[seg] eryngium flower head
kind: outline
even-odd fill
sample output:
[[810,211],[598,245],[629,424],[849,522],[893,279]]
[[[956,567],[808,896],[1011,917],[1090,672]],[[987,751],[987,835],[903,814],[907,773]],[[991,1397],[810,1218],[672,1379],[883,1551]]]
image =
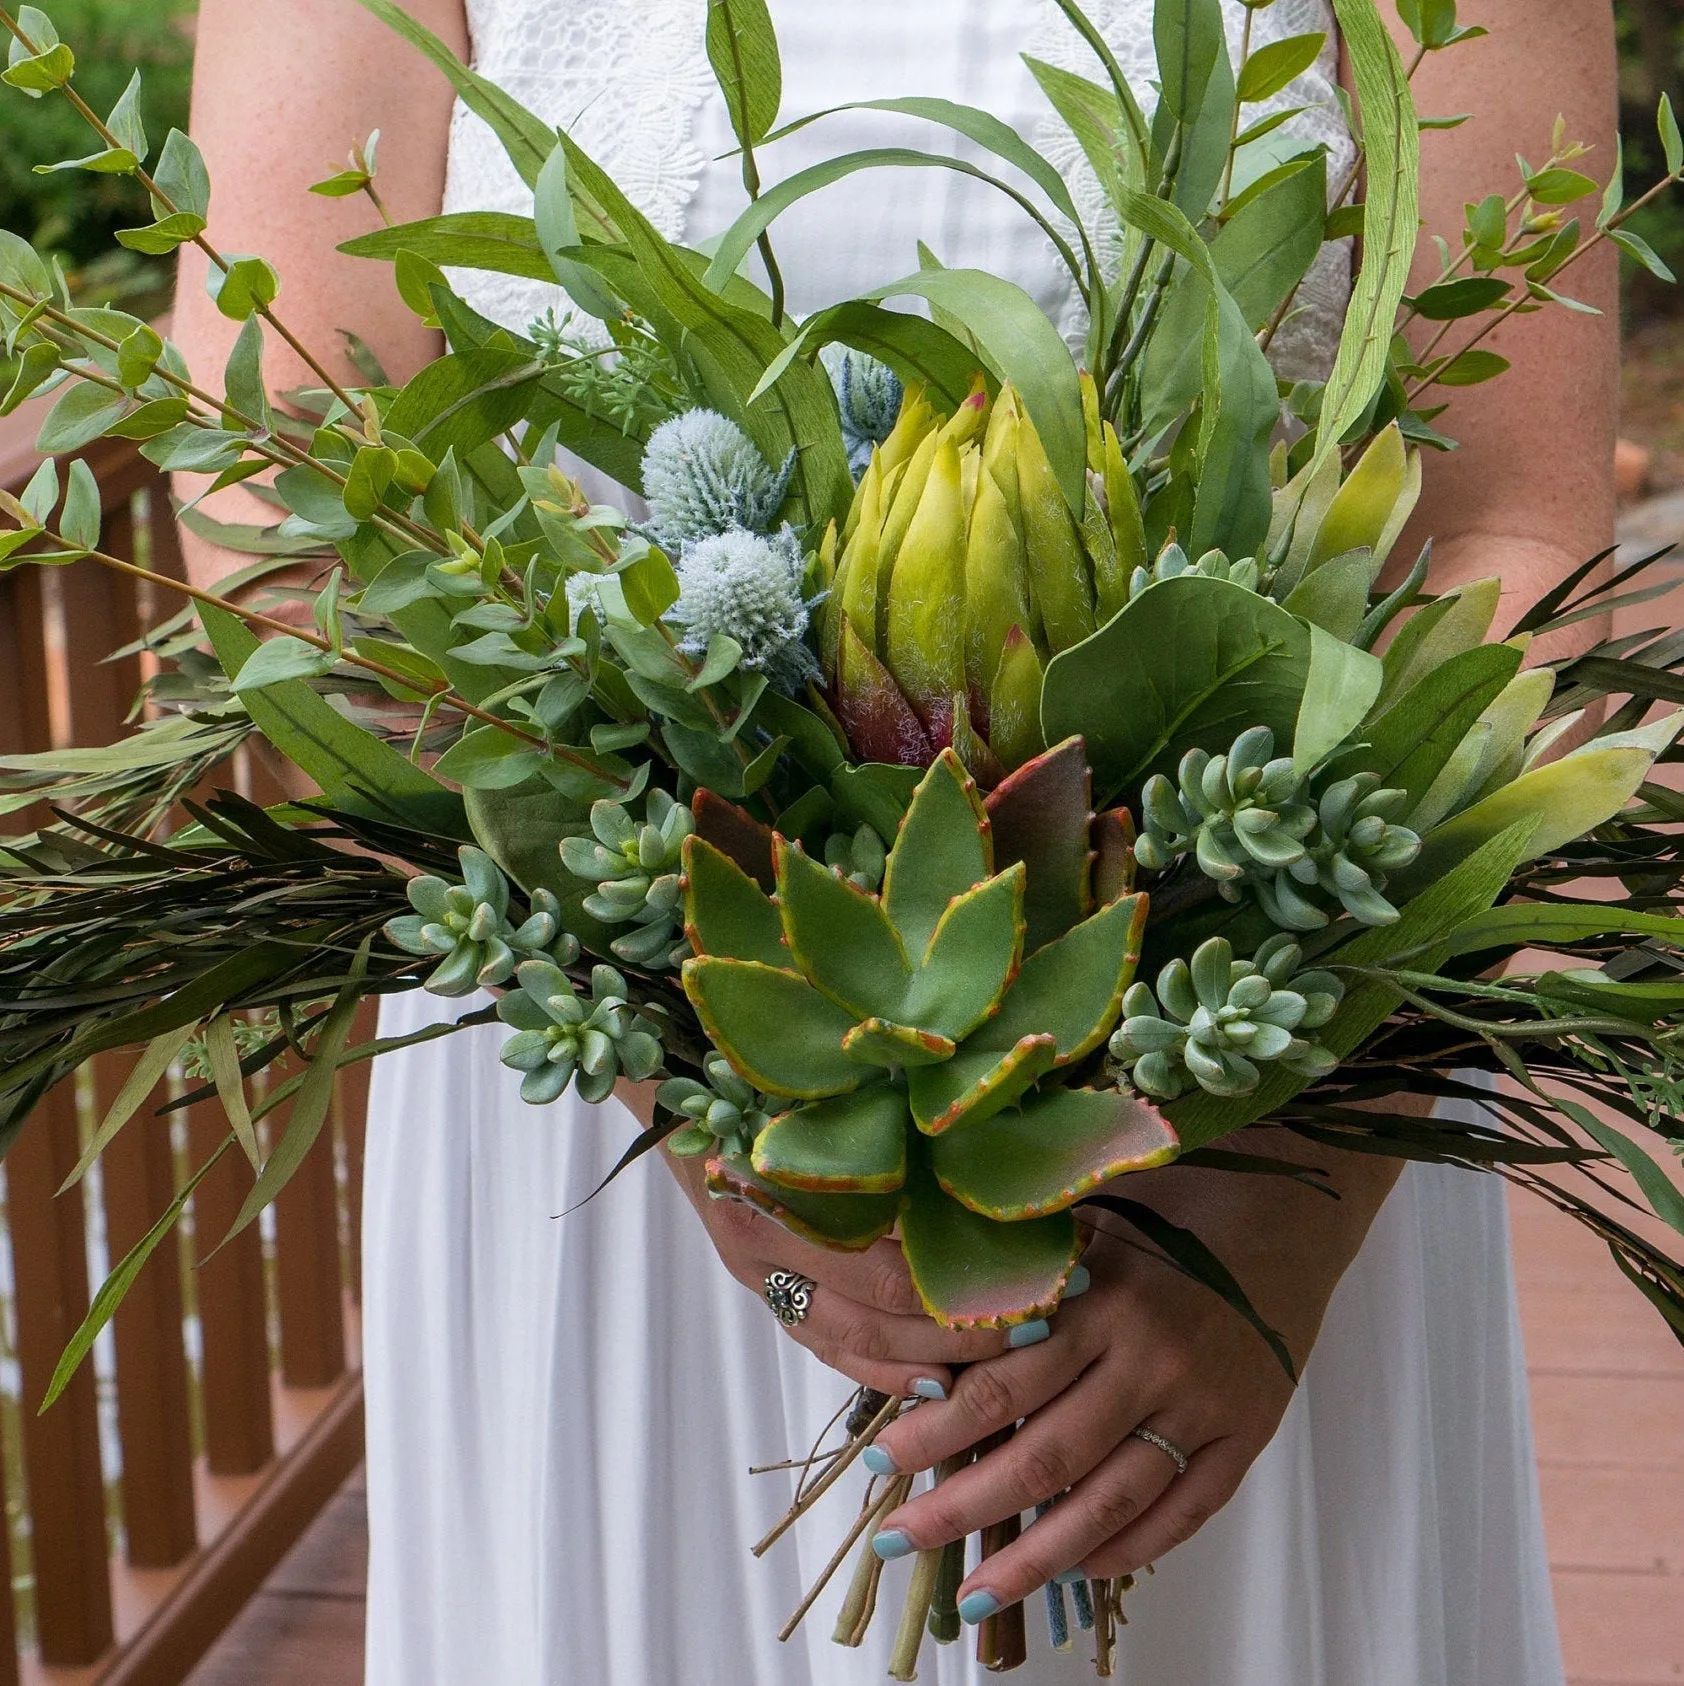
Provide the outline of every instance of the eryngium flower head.
[[1296,1032],[1318,1029],[1330,1020],[1343,997],[1343,986],[1330,972],[1297,972],[1303,952],[1290,937],[1277,934],[1262,945],[1251,961],[1234,961],[1230,944],[1223,938],[1210,938],[1195,951],[1191,963],[1177,957],[1162,969],[1156,987],[1135,983],[1124,996],[1124,1020],[1110,1040],[1111,1053],[1130,1073],[1135,1087],[1148,1095],[1173,1099],[1193,1084],[1216,1096],[1251,1094],[1261,1079],[1259,1065],[1275,1061],[1308,1078],[1323,1075],[1338,1063],[1331,1052]]
[[810,615],[801,590],[805,558],[791,529],[769,538],[738,529],[685,546],[677,570],[681,594],[671,616],[688,630],[683,646],[689,654],[703,655],[714,635],[725,635],[741,646],[743,668],[765,673],[771,685],[791,695],[817,673],[817,662],[804,641]]
[[506,1042],[500,1056],[502,1063],[526,1074],[521,1085],[522,1099],[539,1106],[555,1101],[575,1079],[580,1098],[593,1103],[607,1098],[621,1074],[637,1082],[654,1074],[664,1057],[657,1027],[628,1004],[626,980],[610,966],[593,967],[590,997],[583,997],[562,971],[546,962],[531,961],[518,968],[519,987],[500,998],[497,1015],[517,1032]]
[[898,419],[904,396],[903,383],[890,367],[867,354],[833,344],[820,354],[838,399],[843,435],[853,475],[857,481],[869,465],[874,447],[888,439]]
[[388,921],[384,931],[392,942],[409,954],[444,957],[423,985],[429,992],[448,997],[460,997],[508,981],[522,959],[545,959],[559,966],[571,963],[579,955],[578,941],[561,928],[559,901],[543,889],[532,892],[529,917],[517,928],[509,917],[509,883],[490,856],[470,845],[458,850],[465,882],[453,885],[433,876],[415,877],[405,891],[415,913]]
[[795,460],[793,451],[780,470],[774,470],[746,434],[731,420],[715,412],[697,408],[660,425],[650,438],[642,464],[643,490],[651,512],[649,528],[656,540],[669,551],[738,528],[763,533],[771,528],[785,500]]

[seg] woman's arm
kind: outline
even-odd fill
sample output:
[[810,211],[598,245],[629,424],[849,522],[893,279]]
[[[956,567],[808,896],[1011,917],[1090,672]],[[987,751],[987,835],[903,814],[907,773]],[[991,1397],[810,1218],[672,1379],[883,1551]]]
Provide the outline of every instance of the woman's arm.
[[[308,185],[333,172],[352,144],[381,128],[379,189],[392,217],[401,222],[438,214],[442,198],[452,92],[437,70],[352,0],[299,0],[253,5],[246,0],[201,0],[191,127],[209,167],[213,188],[208,237],[220,252],[259,254],[275,266],[282,282],[275,313],[336,379],[357,380],[339,330],[352,330],[370,345],[392,378],[402,380],[440,351],[436,335],[424,329],[397,296],[387,266],[338,254],[337,243],[368,230],[376,218],[366,196],[335,200],[308,193]],[[196,247],[183,248],[172,335],[203,384],[215,388],[239,327],[219,314],[204,288],[208,261]],[[467,34],[461,0],[405,0],[408,11],[465,54]],[[272,392],[320,382],[295,354],[270,334],[266,336],[265,375]],[[183,534],[194,583],[206,586],[247,560]],[[269,508],[236,487],[219,495],[212,510],[221,520],[273,521]],[[187,497],[203,489],[202,477],[187,477],[178,489]]]
[[[962,1589],[974,1620],[1079,1563],[1097,1577],[1131,1573],[1193,1535],[1229,1498],[1278,1425],[1292,1391],[1266,1347],[1209,1293],[1127,1246],[1103,1236],[1090,1251],[1092,1290],[1061,1312],[1048,1341],[964,1371],[949,1403],[919,1408],[891,1425],[878,1442],[900,1469],[923,1469],[1026,1417],[1013,1441],[887,1518],[883,1555],[954,1540],[1069,1488],[1069,1498],[970,1576]],[[1434,586],[1499,574],[1517,609],[1610,541],[1617,350],[1615,263],[1606,250],[1575,267],[1563,288],[1607,313],[1593,318],[1558,310],[1517,319],[1487,342],[1514,363],[1500,382],[1459,392],[1443,426],[1464,445],[1448,458],[1432,457],[1413,542],[1435,538]],[[1514,183],[1514,151],[1543,160],[1558,112],[1572,137],[1593,142],[1604,175],[1614,161],[1615,67],[1610,9],[1596,0],[1484,0],[1476,17],[1493,35],[1428,59],[1415,84],[1426,113],[1475,112],[1463,129],[1426,133],[1422,168],[1426,227],[1456,239],[1466,202]],[[1129,1178],[1121,1191],[1195,1231],[1222,1258],[1301,1363],[1313,1343],[1329,1300],[1399,1173],[1395,1162],[1314,1148],[1282,1132],[1267,1133],[1259,1151],[1326,1168],[1340,1201],[1273,1179],[1182,1169]],[[1161,1451],[1129,1435],[1144,1423],[1178,1443],[1193,1459],[1184,1477]]]

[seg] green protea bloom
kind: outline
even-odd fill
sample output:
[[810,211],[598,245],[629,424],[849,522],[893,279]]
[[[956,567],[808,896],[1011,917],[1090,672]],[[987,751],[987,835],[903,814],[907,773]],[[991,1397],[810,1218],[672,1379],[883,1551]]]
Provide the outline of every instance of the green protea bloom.
[[454,885],[434,876],[415,877],[405,891],[415,913],[390,920],[384,930],[391,941],[406,952],[420,956],[443,955],[442,963],[424,982],[429,993],[458,998],[506,982],[524,959],[545,959],[559,966],[570,964],[579,956],[579,942],[562,929],[560,904],[551,892],[541,889],[531,892],[529,917],[517,927],[509,917],[510,883],[489,855],[470,845],[458,850],[465,881]]
[[659,544],[676,553],[682,546],[737,528],[758,532],[770,531],[786,498],[795,460],[793,451],[780,469],[773,469],[745,433],[731,420],[711,410],[695,409],[664,423],[651,434],[642,465],[643,488],[651,513],[649,530]]
[[1082,740],[1074,738],[1021,769],[984,803],[952,750],[942,752],[918,787],[888,858],[882,895],[870,894],[780,837],[773,838],[775,900],[739,864],[699,836],[685,843],[687,928],[696,956],[684,965],[684,988],[710,1040],[746,1084],[793,1104],[761,1130],[748,1157],[722,1155],[709,1162],[709,1185],[828,1245],[862,1249],[897,1226],[913,1279],[931,1315],[949,1327],[1001,1327],[1047,1313],[1057,1302],[1080,1250],[1070,1206],[1105,1179],[1172,1159],[1179,1145],[1167,1121],[1134,1096],[1059,1081],[1101,1046],[1116,1020],[1144,930],[1145,897],[1123,893],[1095,908],[1088,772]]
[[1161,970],[1155,990],[1143,982],[1132,985],[1124,1000],[1124,1021],[1109,1041],[1111,1052],[1143,1093],[1171,1100],[1195,1085],[1218,1097],[1244,1095],[1257,1089],[1261,1065],[1275,1061],[1310,1079],[1323,1075],[1338,1064],[1333,1054],[1297,1032],[1315,1030],[1329,1022],[1343,995],[1343,985],[1328,971],[1297,972],[1303,952],[1289,936],[1276,935],[1263,944],[1251,961],[1235,961],[1227,939],[1213,937],[1197,948],[1190,963],[1177,957]]
[[658,1070],[663,1056],[658,1027],[628,1004],[626,979],[610,966],[593,967],[590,998],[584,998],[560,968],[545,962],[529,961],[517,968],[519,987],[498,1000],[497,1015],[517,1032],[502,1047],[501,1063],[525,1073],[521,1086],[522,1099],[537,1106],[552,1103],[575,1081],[581,1098],[593,1104],[607,1098],[620,1075],[639,1082]]
[[1196,561],[1190,560],[1183,549],[1172,540],[1166,544],[1150,567],[1136,567],[1132,573],[1129,586],[1129,602],[1153,585],[1188,574],[1227,581],[1254,592],[1262,591],[1266,583],[1263,569],[1254,557],[1231,561],[1220,549],[1208,551]]
[[583,910],[606,924],[635,924],[635,929],[611,943],[614,954],[627,963],[651,969],[677,964],[686,951],[678,933],[682,918],[680,878],[683,840],[695,830],[691,810],[658,788],[646,797],[644,821],[635,821],[623,805],[603,799],[592,806],[590,821],[594,838],[572,837],[561,842],[561,858],[568,872],[598,888],[582,901]]
[[1186,852],[1194,852],[1201,870],[1237,899],[1238,883],[1250,870],[1287,868],[1305,858],[1305,840],[1317,823],[1316,809],[1303,800],[1303,781],[1294,771],[1291,757],[1274,758],[1274,734],[1269,728],[1257,727],[1242,734],[1226,754],[1213,756],[1198,748],[1187,752],[1178,769],[1179,789],[1161,774],[1148,779],[1142,794],[1143,827],[1135,847],[1140,865],[1161,871]]
[[1316,830],[1308,837],[1302,858],[1256,882],[1259,902],[1277,927],[1302,933],[1326,927],[1330,916],[1297,888],[1315,886],[1338,901],[1350,916],[1368,927],[1387,924],[1399,918],[1398,910],[1382,895],[1389,874],[1411,863],[1421,851],[1421,838],[1407,827],[1389,823],[1389,817],[1410,801],[1406,791],[1380,788],[1377,774],[1364,773],[1332,783],[1319,799]]
[[881,887],[886,864],[886,852],[881,839],[870,825],[863,825],[850,836],[837,833],[826,839],[824,854],[825,864],[860,889],[874,893]]
[[705,1083],[688,1078],[672,1078],[658,1088],[656,1103],[692,1121],[666,1139],[667,1150],[682,1158],[715,1152],[734,1157],[748,1156],[776,1105],[738,1076],[722,1053],[710,1053],[703,1062]]

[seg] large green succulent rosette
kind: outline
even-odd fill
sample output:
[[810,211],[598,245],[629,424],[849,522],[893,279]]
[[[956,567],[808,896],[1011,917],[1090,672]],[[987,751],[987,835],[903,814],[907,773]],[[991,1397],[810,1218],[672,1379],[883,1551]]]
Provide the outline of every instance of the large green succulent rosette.
[[1051,1311],[1081,1249],[1070,1207],[1109,1178],[1172,1160],[1177,1136],[1162,1115],[1140,1096],[1095,1082],[1094,1057],[1116,1024],[1138,960],[1147,904],[1118,873],[1094,892],[1084,749],[1074,739],[1027,765],[985,803],[952,750],[941,752],[916,788],[889,857],[881,895],[865,891],[774,832],[768,839],[775,892],[767,896],[746,868],[700,836],[686,841],[685,914],[693,957],[683,965],[684,988],[709,1038],[745,1080],[790,1104],[762,1130],[749,1156],[711,1160],[707,1179],[714,1192],[747,1200],[805,1237],[833,1247],[863,1248],[895,1229],[928,1313],[947,1327],[1004,1327]]

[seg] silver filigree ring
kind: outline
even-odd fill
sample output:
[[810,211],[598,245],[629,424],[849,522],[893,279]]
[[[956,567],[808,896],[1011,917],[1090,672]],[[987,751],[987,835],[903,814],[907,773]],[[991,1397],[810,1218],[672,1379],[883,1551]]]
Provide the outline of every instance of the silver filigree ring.
[[1187,1455],[1170,1440],[1148,1427],[1140,1426],[1131,1431],[1131,1437],[1136,1438],[1156,1448],[1170,1458],[1176,1466],[1178,1474],[1183,1475],[1187,1473],[1190,1461]]
[[791,1328],[805,1321],[811,1309],[813,1294],[817,1284],[811,1279],[792,1271],[776,1270],[766,1276],[762,1295],[773,1313],[785,1327]]

